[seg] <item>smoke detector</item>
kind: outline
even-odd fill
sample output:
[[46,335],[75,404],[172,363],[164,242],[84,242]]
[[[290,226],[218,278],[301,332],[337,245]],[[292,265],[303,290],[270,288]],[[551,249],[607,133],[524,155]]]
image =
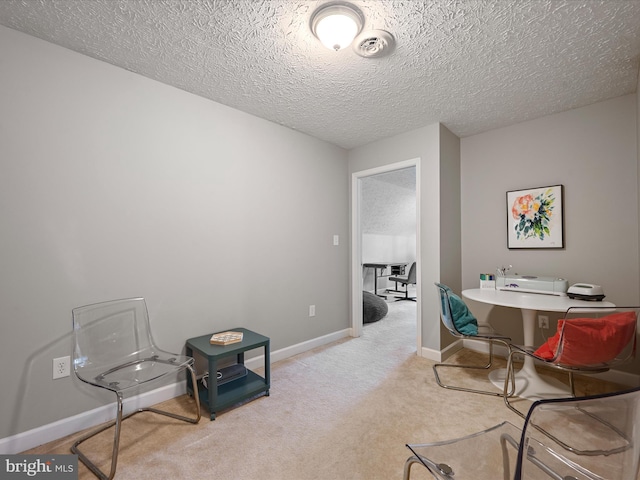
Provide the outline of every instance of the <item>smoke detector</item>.
[[395,40],[392,34],[383,30],[369,30],[362,33],[353,41],[353,48],[356,53],[362,57],[369,58],[377,58],[389,55],[395,46]]

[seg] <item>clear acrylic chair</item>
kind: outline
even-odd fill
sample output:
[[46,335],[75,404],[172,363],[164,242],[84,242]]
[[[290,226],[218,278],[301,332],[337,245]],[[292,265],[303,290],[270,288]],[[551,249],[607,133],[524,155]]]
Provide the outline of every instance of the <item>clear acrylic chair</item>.
[[[200,406],[193,358],[161,351],[154,343],[151,335],[146,304],[142,297],[94,304],[73,309],[73,327],[75,342],[73,363],[75,374],[80,380],[93,386],[111,391],[116,395],[117,407],[115,419],[82,437],[73,444],[71,450],[99,479],[113,479],[116,470],[122,421],[135,414],[148,411],[196,424],[200,418]],[[177,379],[176,374],[184,370],[189,371],[194,387],[195,414],[192,418],[153,408],[141,408],[123,416],[123,402],[125,397],[138,393],[141,387],[151,383],[174,383]],[[108,429],[115,425],[110,471],[106,474],[79,449],[79,445],[90,438]]]
[[[475,389],[443,383],[437,369],[448,368],[488,370],[493,366],[494,346],[497,344],[504,346],[509,353],[511,350],[511,339],[495,331],[488,325],[478,325],[478,329],[477,334],[472,335],[461,332],[456,325],[454,318],[452,301],[463,302],[459,297],[454,299],[450,288],[445,285],[439,283],[435,283],[439,294],[440,300],[441,318],[442,322],[452,336],[462,340],[466,340],[482,341],[487,343],[489,348],[489,355],[488,362],[482,365],[472,364],[444,363],[438,363],[433,366],[433,369],[436,381],[439,386],[449,389],[495,396],[504,396],[502,392],[492,386],[490,390],[485,390]],[[510,395],[515,391],[515,382],[511,381],[511,386],[507,394]]]
[[417,464],[425,467],[434,479],[512,480],[636,480],[639,471],[640,451],[640,387],[630,390],[588,397],[539,400],[533,403],[526,417],[522,430],[507,421],[486,430],[458,439],[427,444],[407,444],[413,455],[405,462],[404,479],[409,480],[412,466]]
[[[508,360],[506,382],[514,381],[515,375],[513,364],[514,357],[525,355],[532,357],[542,365],[568,374],[570,395],[576,397],[574,374],[593,374],[606,372],[613,367],[630,361],[635,357],[637,321],[640,307],[573,307],[569,308],[558,324],[557,332],[540,347],[513,345]],[[513,411],[524,418],[524,414],[515,407],[508,399],[513,396],[504,394],[504,402]]]

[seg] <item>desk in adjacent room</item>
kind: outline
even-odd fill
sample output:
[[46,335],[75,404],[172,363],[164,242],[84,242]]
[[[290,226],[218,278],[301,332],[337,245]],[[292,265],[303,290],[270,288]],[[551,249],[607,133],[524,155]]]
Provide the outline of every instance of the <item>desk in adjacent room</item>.
[[[524,338],[524,344],[528,346],[534,346],[535,322],[538,311],[559,312],[565,312],[571,307],[615,307],[613,303],[602,301],[597,302],[571,299],[565,296],[540,294],[492,289],[469,289],[462,292],[463,297],[478,302],[494,305],[520,309],[522,314]],[[536,371],[533,358],[525,355],[523,368],[516,373],[516,395],[533,400],[560,396],[565,397],[570,395],[568,387],[561,382],[546,376],[539,375]],[[503,389],[506,370],[501,369],[490,373],[489,378],[499,389]]]
[[[363,264],[363,268],[370,268],[374,270],[374,294],[378,295],[377,291],[378,289],[378,278],[395,275],[404,275],[407,264],[407,262],[398,263],[388,262],[368,262]],[[389,274],[385,275],[385,269],[390,268]]]

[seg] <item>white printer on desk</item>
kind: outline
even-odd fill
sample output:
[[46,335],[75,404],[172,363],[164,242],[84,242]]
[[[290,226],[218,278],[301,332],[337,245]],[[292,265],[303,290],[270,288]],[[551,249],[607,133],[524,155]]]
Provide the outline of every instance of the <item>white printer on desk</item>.
[[567,296],[568,285],[568,281],[561,278],[542,276],[510,274],[496,276],[496,289],[500,290],[517,291],[543,294],[563,296]]

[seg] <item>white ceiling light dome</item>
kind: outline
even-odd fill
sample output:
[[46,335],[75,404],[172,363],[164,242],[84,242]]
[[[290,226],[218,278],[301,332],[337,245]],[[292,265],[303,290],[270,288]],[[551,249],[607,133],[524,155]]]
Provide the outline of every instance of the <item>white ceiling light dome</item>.
[[332,2],[322,6],[311,16],[311,29],[314,34],[327,48],[338,51],[350,45],[362,29],[364,22],[364,18],[361,12],[355,7],[347,3],[337,2]]

